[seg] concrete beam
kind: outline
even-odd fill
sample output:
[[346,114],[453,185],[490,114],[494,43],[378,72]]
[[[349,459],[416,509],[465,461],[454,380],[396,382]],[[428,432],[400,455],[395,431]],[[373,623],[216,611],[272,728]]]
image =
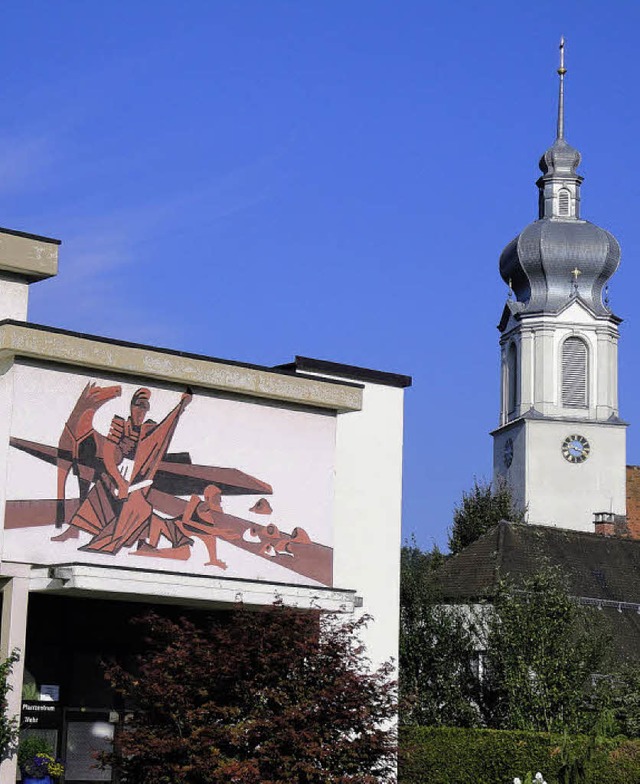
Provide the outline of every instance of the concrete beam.
[[355,591],[299,585],[192,575],[181,573],[156,572],[148,570],[72,564],[46,567],[34,567],[31,573],[30,590],[35,592],[97,597],[135,601],[178,602],[203,607],[222,607],[240,603],[253,606],[268,606],[279,600],[285,605],[305,609],[319,609],[336,612],[352,613],[358,601]]
[[362,409],[362,388],[358,385],[337,381],[327,381],[271,369],[225,362],[221,360],[110,340],[11,321],[0,322],[0,356],[12,357],[16,356],[79,367],[86,371],[117,373],[188,386],[211,388],[230,393],[328,409],[339,412],[358,411]]

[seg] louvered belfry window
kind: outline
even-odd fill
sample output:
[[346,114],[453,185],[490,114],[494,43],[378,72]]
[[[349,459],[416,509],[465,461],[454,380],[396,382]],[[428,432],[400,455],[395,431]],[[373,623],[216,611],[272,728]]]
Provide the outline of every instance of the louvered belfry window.
[[581,408],[588,408],[588,380],[587,365],[588,361],[587,346],[581,338],[571,337],[564,341],[562,352],[562,403],[564,407]]
[[561,189],[558,194],[559,210],[559,216],[569,216],[570,212],[570,192],[566,189]]
[[511,343],[508,350],[507,357],[507,410],[510,415],[516,410],[518,396],[518,377],[517,354],[517,349],[514,343]]

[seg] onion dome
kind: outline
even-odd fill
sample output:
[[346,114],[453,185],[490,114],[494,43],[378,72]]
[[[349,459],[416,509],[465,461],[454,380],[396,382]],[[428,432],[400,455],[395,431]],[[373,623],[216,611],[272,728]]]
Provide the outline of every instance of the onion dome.
[[576,172],[582,156],[564,140],[564,43],[563,39],[560,46],[561,57],[558,72],[560,78],[558,112],[557,137],[554,143],[543,155],[539,164],[542,174],[536,183],[539,190],[539,219],[528,226],[506,246],[500,258],[500,274],[513,292],[518,303],[514,310],[531,313],[535,312],[556,313],[563,309],[572,298],[578,298],[597,315],[611,315],[611,311],[603,301],[603,290],[620,263],[620,247],[613,235],[592,223],[579,219],[580,188],[583,178]]

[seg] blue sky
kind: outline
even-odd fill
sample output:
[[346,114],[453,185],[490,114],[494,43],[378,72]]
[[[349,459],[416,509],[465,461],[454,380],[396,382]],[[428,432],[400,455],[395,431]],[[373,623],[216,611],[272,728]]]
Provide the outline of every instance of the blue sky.
[[583,155],[582,216],[612,230],[622,244],[623,262],[611,285],[611,305],[623,319],[620,358],[621,415],[630,421],[628,462],[639,463],[640,234],[639,199],[640,118],[638,33],[640,6],[633,2],[484,2],[430,3],[423,0],[232,0],[172,2],[134,0],[100,3],[11,0],[3,6],[3,42],[0,57],[0,225],[62,238],[60,277],[32,288],[30,318],[39,323],[269,365],[300,354],[413,375],[415,384],[406,397],[404,530],[424,545],[445,540],[453,506],[474,478],[491,474],[491,431],[498,418],[498,322],[507,292],[496,267],[502,247],[537,214],[537,160],[555,136],[557,45],[561,33],[567,38],[566,137]]

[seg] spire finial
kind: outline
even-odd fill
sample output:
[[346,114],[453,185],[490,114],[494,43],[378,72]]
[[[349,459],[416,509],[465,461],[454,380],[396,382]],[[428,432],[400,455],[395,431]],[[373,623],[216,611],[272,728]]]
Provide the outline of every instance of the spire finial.
[[562,35],[559,47],[560,53],[560,64],[557,70],[559,77],[559,91],[558,108],[557,131],[557,139],[564,139],[564,77],[566,73],[566,69],[564,63],[564,51],[565,41]]

